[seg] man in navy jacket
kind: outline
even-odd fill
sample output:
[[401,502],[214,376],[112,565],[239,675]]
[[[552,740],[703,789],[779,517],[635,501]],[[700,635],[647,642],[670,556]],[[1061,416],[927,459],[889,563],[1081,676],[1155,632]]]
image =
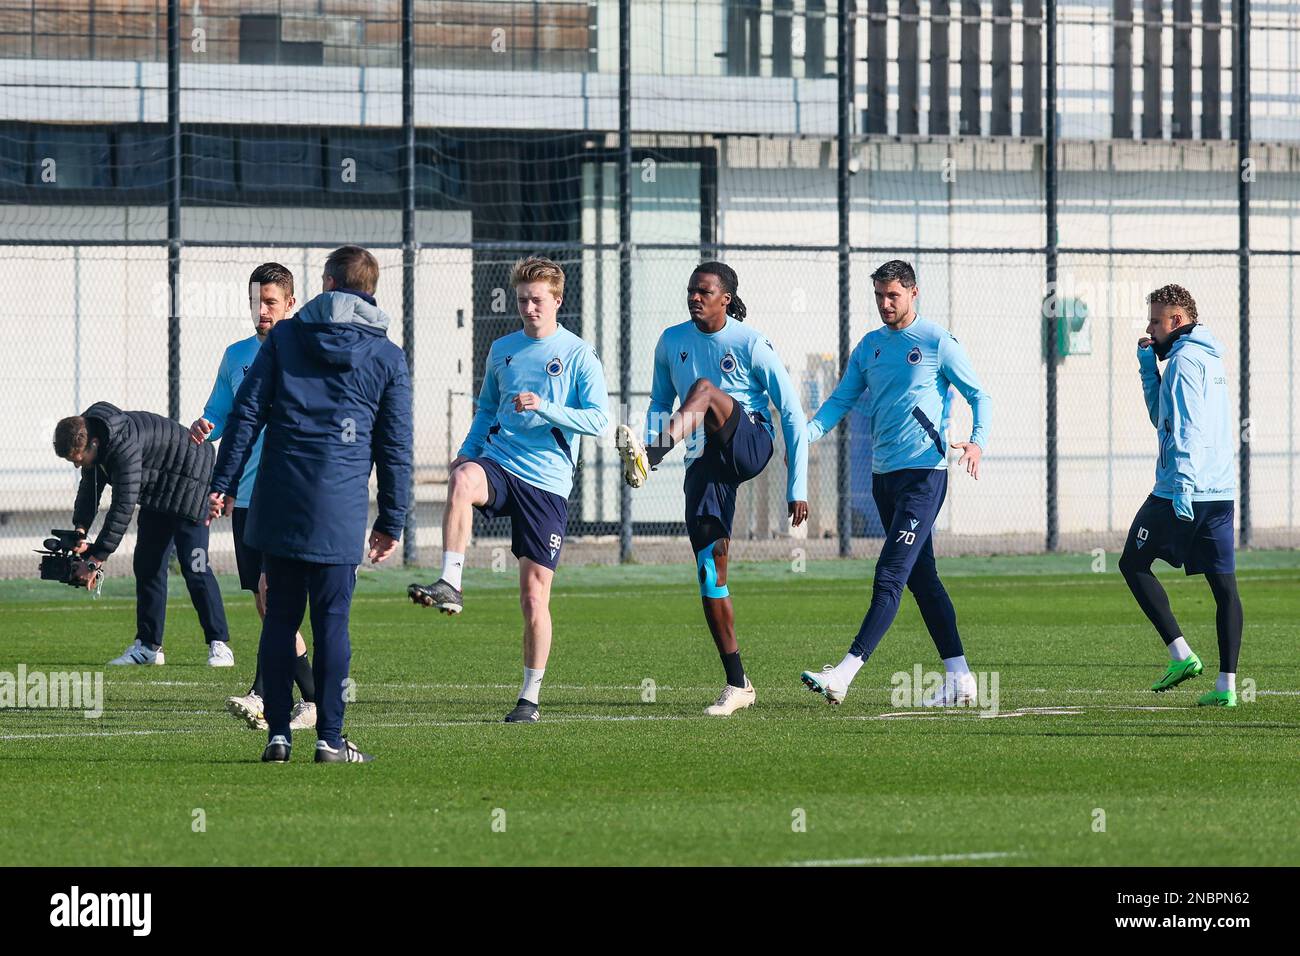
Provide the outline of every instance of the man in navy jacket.
[[246,543],[264,553],[268,597],[259,653],[265,681],[269,741],[262,758],[266,762],[288,762],[295,640],[310,595],[318,708],[316,762],[367,762],[372,759],[343,737],[344,687],[350,662],[349,615],[357,568],[363,556],[372,464],[378,477],[378,515],[370,535],[368,556],[373,564],[390,557],[401,535],[408,506],[412,453],[411,386],[404,354],[386,335],[390,319],[374,302],[379,266],[368,250],[349,245],[331,252],[324,267],[323,292],[271,331],[237,393],[211,483],[210,514],[215,517],[243,469],[257,435],[265,429],[264,449],[245,530]]

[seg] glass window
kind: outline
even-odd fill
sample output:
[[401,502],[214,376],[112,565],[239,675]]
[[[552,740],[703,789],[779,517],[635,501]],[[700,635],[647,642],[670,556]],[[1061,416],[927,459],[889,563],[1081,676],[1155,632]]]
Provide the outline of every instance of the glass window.
[[121,188],[136,189],[162,189],[168,184],[169,172],[168,136],[165,130],[127,129],[117,133],[117,183]]
[[242,190],[295,191],[314,191],[322,188],[320,134],[312,129],[288,130],[280,137],[246,136],[240,139],[240,182]]
[[108,128],[90,129],[35,127],[33,131],[33,184],[43,188],[72,189],[108,189],[113,187],[109,133]]

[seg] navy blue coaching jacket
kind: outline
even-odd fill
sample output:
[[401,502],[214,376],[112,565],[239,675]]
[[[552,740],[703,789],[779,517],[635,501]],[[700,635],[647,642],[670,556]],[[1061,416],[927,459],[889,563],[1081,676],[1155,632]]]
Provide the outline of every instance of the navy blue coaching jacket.
[[265,428],[265,440],[245,533],[247,544],[275,556],[322,564],[360,564],[365,556],[371,467],[377,468],[378,488],[376,530],[400,539],[408,506],[412,460],[412,405],[410,380],[404,353],[386,337],[390,320],[369,295],[337,290],[314,297],[292,319],[278,323],[265,341],[236,395],[213,474],[211,490],[226,495],[241,475],[257,435]]

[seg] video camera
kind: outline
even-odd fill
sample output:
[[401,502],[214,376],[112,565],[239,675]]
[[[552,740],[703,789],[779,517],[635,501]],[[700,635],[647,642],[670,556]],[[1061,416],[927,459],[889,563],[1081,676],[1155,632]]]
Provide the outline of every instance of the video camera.
[[35,551],[42,556],[40,563],[40,579],[57,581],[76,587],[83,586],[73,576],[75,570],[81,565],[93,571],[97,577],[96,587],[104,574],[97,563],[91,560],[84,560],[78,555],[73,553],[84,539],[84,535],[74,530],[64,530],[52,529],[52,537],[45,539],[42,550]]

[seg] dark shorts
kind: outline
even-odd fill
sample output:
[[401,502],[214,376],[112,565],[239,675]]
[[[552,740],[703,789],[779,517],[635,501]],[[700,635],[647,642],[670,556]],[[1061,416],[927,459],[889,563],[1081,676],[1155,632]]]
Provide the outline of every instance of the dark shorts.
[[1186,574],[1235,573],[1234,522],[1235,506],[1233,500],[1193,502],[1193,520],[1185,521],[1177,517],[1172,500],[1150,494],[1135,517],[1127,536],[1124,551],[1125,557],[1160,558],[1174,567],[1184,567]]
[[494,460],[484,457],[469,459],[483,468],[486,475],[489,489],[489,501],[477,509],[485,518],[510,517],[512,530],[512,553],[518,558],[526,558],[553,571],[557,567],[567,525],[567,501],[559,495],[539,488],[510,473]]
[[772,438],[759,422],[767,420],[757,413],[748,413],[737,400],[730,418],[719,431],[707,437],[701,455],[688,465],[685,476],[685,520],[693,551],[698,552],[718,539],[731,537],[738,485],[759,475],[771,458],[774,448]]
[[232,513],[232,525],[235,547],[236,560],[241,589],[257,593],[260,577],[263,571],[263,552],[245,543],[244,538],[249,509],[236,507]]

